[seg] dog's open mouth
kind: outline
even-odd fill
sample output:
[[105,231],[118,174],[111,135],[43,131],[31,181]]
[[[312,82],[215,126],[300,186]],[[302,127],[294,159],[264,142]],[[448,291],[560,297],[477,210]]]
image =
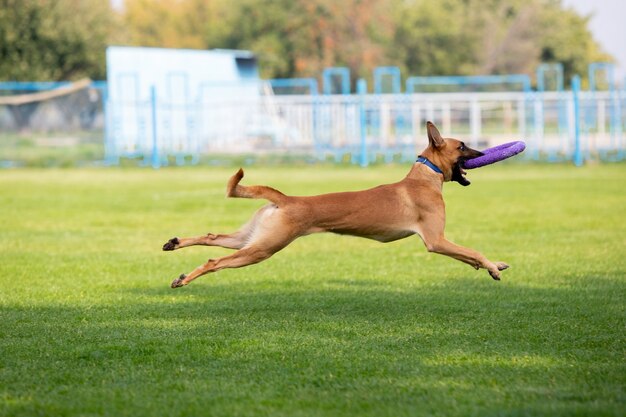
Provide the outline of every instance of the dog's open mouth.
[[465,175],[467,174],[466,172],[462,167],[462,165],[464,161],[464,159],[459,159],[459,160],[453,167],[453,171],[451,180],[459,183],[464,186],[467,186],[471,184],[469,180],[466,179]]
[[476,158],[484,155],[482,152],[471,149],[466,149],[465,154],[460,157],[454,165],[451,180],[456,181],[462,185],[466,186],[470,185],[470,181],[464,176],[467,174],[463,167],[464,163],[468,160]]

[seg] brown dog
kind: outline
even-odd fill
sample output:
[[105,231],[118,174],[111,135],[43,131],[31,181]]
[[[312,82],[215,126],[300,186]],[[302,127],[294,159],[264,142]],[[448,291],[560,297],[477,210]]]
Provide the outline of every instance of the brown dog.
[[187,275],[183,274],[171,283],[172,288],[180,287],[207,273],[226,268],[236,268],[258,263],[268,258],[299,237],[318,232],[329,232],[364,237],[383,242],[389,242],[417,234],[421,237],[429,251],[453,257],[474,267],[487,269],[493,279],[500,280],[500,271],[509,267],[504,262],[492,262],[479,252],[452,243],[444,237],[445,209],[442,193],[443,181],[456,181],[465,186],[469,183],[461,166],[464,160],[482,156],[480,152],[469,148],[461,141],[449,138],[442,138],[434,124],[427,122],[429,145],[422,153],[405,178],[398,182],[362,191],[333,193],[307,197],[288,196],[275,189],[265,186],[243,186],[239,184],[244,175],[241,169],[230,179],[227,188],[227,197],[262,198],[272,202],[258,210],[251,220],[238,231],[231,234],[211,234],[190,238],[172,238],[163,246],[163,250],[169,251],[194,245],[219,246],[238,250],[231,255],[216,259],[210,259]]

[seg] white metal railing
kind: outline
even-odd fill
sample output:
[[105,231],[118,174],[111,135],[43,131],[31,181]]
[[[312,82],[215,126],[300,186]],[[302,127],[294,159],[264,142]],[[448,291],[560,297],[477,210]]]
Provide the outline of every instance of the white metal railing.
[[[574,94],[565,92],[541,92],[453,93],[279,96],[266,93],[253,98],[224,100],[206,98],[190,104],[157,102],[109,103],[107,142],[112,153],[123,156],[130,153],[149,154],[156,151],[164,155],[195,155],[218,152],[257,152],[262,151],[310,153],[320,157],[334,156],[341,159],[347,154],[354,156],[366,150],[366,161],[381,155],[388,159],[396,157],[411,158],[426,146],[425,121],[430,120],[437,124],[444,135],[458,138],[479,149],[514,140],[524,140],[527,144],[526,158],[570,159],[574,151],[575,129],[578,123],[582,150],[589,157],[620,159],[624,157],[625,146],[623,134],[626,120],[626,95],[623,91],[607,92],[581,92],[579,96],[580,119],[574,120]],[[124,123],[129,118],[135,118],[138,123]]]

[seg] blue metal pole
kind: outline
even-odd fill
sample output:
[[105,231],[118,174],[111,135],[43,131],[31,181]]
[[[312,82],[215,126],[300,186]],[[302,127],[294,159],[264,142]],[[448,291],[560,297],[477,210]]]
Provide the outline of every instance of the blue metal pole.
[[621,143],[617,143],[621,136],[621,110],[618,96],[618,92],[615,87],[614,74],[614,69],[613,65],[609,65],[606,70],[607,74],[609,88],[610,98],[612,102],[610,117],[611,143],[614,149],[621,150]]
[[152,122],[152,159],[151,157],[152,167],[156,169],[160,167],[160,159],[158,145],[156,109],[157,103],[157,99],[156,88],[153,84],[150,89],[151,116]]
[[545,82],[546,72],[553,72],[555,75],[555,91],[562,91],[564,87],[563,82],[563,65],[560,63],[544,63],[539,65],[536,71],[537,83],[537,90],[541,92],[546,91],[546,86]]
[[573,96],[574,118],[574,148],[573,161],[576,166],[582,166],[584,162],[581,146],[580,129],[580,105],[579,101],[580,85],[581,81],[580,76],[576,75],[572,77],[572,90]]
[[269,82],[272,88],[304,87],[309,89],[308,95],[318,94],[318,84],[316,79],[312,78],[293,78],[289,79],[270,79]]
[[112,115],[109,108],[108,86],[105,84],[103,88],[100,89],[102,96],[102,102],[104,118],[105,121],[104,126],[105,157],[105,163],[108,164],[115,165],[119,164],[119,155],[117,154],[117,150],[114,143],[111,131],[112,120]]
[[323,81],[324,79],[323,93],[326,95],[330,94],[334,94],[332,78],[336,75],[340,77],[341,81],[341,90],[340,94],[345,95],[350,94],[350,72],[349,68],[345,67],[328,67],[323,70]]
[[531,92],[530,76],[523,74],[513,74],[509,75],[504,75],[500,76],[496,75],[470,76],[413,76],[406,79],[407,92],[411,93],[415,92],[415,85],[439,85],[458,86],[494,84],[513,83],[520,84],[524,92]]
[[383,94],[383,76],[387,75],[391,77],[391,89],[390,93],[395,94],[401,94],[401,73],[399,67],[378,67],[374,69],[374,90],[375,94]]
[[359,95],[359,102],[360,124],[360,167],[366,167],[369,162],[367,153],[366,132],[366,124],[365,101],[365,96],[367,92],[367,84],[366,80],[361,78],[357,82],[357,92]]
[[71,82],[64,81],[62,82],[28,82],[6,81],[2,81],[0,84],[0,90],[27,91],[40,91],[59,88],[71,85]]

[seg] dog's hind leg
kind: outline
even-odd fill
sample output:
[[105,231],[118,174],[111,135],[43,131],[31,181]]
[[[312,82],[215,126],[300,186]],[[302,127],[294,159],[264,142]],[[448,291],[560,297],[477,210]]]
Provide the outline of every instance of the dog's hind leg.
[[226,268],[238,268],[258,263],[268,258],[286,246],[298,236],[287,232],[281,236],[274,234],[265,239],[260,239],[241,249],[230,255],[215,259],[210,259],[205,263],[199,266],[187,275],[183,274],[172,282],[171,287],[175,288],[183,286],[187,284],[200,276]]
[[218,259],[210,259],[205,263],[197,267],[190,274],[183,274],[172,282],[171,288],[175,288],[187,285],[187,284],[200,276],[226,268],[237,268],[257,263],[269,258],[274,253],[254,247],[243,248],[232,254]]
[[233,249],[240,249],[245,246],[246,240],[249,234],[245,229],[229,234],[215,234],[209,233],[205,235],[195,237],[181,238],[176,237],[169,240],[163,246],[163,251],[170,251],[196,245],[209,246],[216,246]]
[[246,223],[236,232],[228,234],[214,234],[210,233],[196,237],[182,238],[174,237],[167,241],[163,246],[163,251],[170,251],[196,245],[209,246],[216,246],[233,249],[241,249],[246,245],[258,222],[260,215],[270,206],[265,206],[258,210],[251,220]]
[[183,274],[172,282],[171,287],[175,288],[183,286],[205,274],[214,272],[226,268],[238,268],[257,263],[269,258],[275,253],[281,250],[299,236],[306,234],[304,229],[290,222],[284,212],[275,206],[270,205],[261,209],[250,223],[252,226],[251,233],[245,246],[232,254],[218,259],[210,259],[205,263],[199,266],[187,275]]

